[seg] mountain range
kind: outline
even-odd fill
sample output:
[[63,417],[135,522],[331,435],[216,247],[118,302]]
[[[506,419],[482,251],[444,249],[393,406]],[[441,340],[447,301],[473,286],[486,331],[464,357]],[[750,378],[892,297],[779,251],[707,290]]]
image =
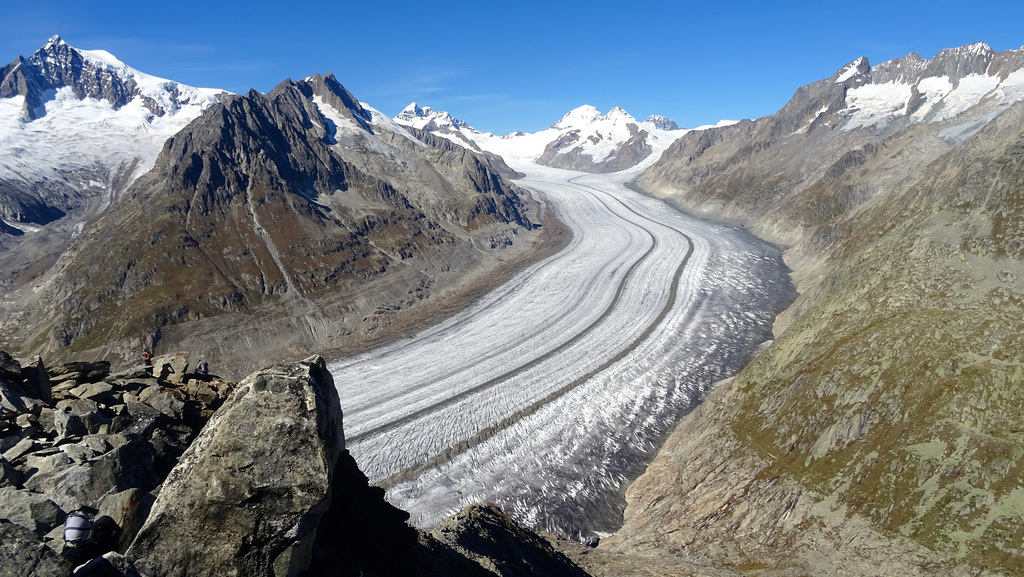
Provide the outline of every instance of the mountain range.
[[220,90],[195,88],[138,72],[104,51],[84,51],[75,49],[56,36],[29,58],[20,57],[0,69],[0,126],[4,126],[0,142],[5,153],[0,159],[0,215],[9,226],[46,224],[93,201],[93,215],[112,202],[129,184],[151,168],[164,141],[228,93]]
[[395,120],[401,124],[425,130],[464,146],[493,153],[510,160],[525,159],[536,161],[539,165],[596,173],[608,173],[632,168],[646,161],[651,162],[677,138],[688,131],[680,129],[672,119],[653,115],[641,123],[618,106],[603,114],[593,106],[585,105],[568,112],[563,118],[547,129],[533,134],[518,132],[502,136],[480,132],[464,121],[454,118],[448,113],[412,103],[396,116]]
[[[86,353],[134,359],[144,347],[190,345],[201,339],[203,354],[229,371],[317,350],[346,348],[403,324],[395,318],[429,316],[422,305],[435,292],[454,300],[524,255],[546,234],[528,215],[532,201],[506,179],[515,174],[500,160],[401,125],[357,101],[331,74],[282,83],[268,94],[233,95],[198,90],[144,76],[102,52],[76,50],[55,37],[33,56],[5,66],[3,84],[20,90],[5,100],[13,129],[7,141],[18,170],[8,172],[2,186],[4,283],[10,291],[2,334],[21,348],[51,355]],[[74,135],[67,147],[81,152],[31,160],[18,151],[46,149],[46,138],[60,140],[65,128]],[[432,299],[430,307],[442,307],[445,299]]]
[[[622,109],[577,108],[543,132],[495,136],[445,114],[413,103],[392,120],[357,100],[331,74],[283,82],[268,94],[233,95],[152,79],[100,51],[79,51],[54,38],[39,51],[0,69],[0,221],[1,345],[26,353],[114,355],[126,359],[153,345],[200,349],[199,337],[219,344],[205,356],[241,366],[372,342],[450,309],[527,259],[556,247],[558,224],[513,182],[515,160],[591,172],[625,171],[634,187],[698,216],[742,224],[761,237],[782,244],[800,296],[776,321],[775,337],[739,375],[723,382],[677,428],[643,475],[629,488],[624,526],[594,549],[572,554],[592,574],[1019,574],[1024,562],[1023,360],[1019,323],[1024,311],[1024,49],[998,53],[982,43],[942,51],[929,60],[913,54],[873,66],[863,57],[841,67],[830,77],[799,88],[776,115],[686,130],[658,116],[639,123]],[[60,130],[79,133],[62,153]]]

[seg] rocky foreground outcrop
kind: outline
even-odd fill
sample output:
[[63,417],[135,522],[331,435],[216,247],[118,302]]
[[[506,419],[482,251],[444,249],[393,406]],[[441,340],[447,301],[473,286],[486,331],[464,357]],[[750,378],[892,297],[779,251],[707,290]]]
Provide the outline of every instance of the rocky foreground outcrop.
[[[383,490],[371,486],[345,448],[340,402],[331,376],[320,357],[258,371],[237,384],[189,371],[185,353],[156,358],[153,365],[111,375],[107,363],[75,363],[47,368],[39,359],[25,364],[0,351],[0,391],[3,414],[0,431],[0,567],[25,575],[120,575],[124,576],[271,575],[279,576],[360,575],[587,575],[541,537],[520,527],[494,506],[473,506],[447,521],[430,534],[407,526],[408,514],[386,503]],[[96,522],[92,543],[71,547],[62,538],[64,520],[73,509],[88,512]]]

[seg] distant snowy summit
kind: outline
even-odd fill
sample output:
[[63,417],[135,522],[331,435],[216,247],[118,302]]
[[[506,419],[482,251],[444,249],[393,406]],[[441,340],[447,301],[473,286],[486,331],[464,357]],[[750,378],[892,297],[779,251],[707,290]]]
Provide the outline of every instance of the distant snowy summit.
[[500,155],[508,161],[531,160],[546,166],[598,173],[615,172],[649,164],[678,137],[685,133],[675,122],[662,116],[652,116],[641,123],[619,106],[603,115],[596,107],[585,105],[572,110],[546,130],[531,134],[518,132],[503,136],[480,132],[464,121],[452,117],[449,113],[438,111],[412,103],[394,118],[397,123],[427,131],[472,148],[477,148]]
[[44,224],[88,202],[100,209],[152,166],[165,140],[227,94],[224,90],[197,88],[145,74],[128,66],[104,50],[77,50],[55,35],[28,59],[21,56],[0,69],[0,217],[17,228],[20,223]]
[[676,123],[676,122],[666,117],[658,115],[651,115],[643,122],[652,126],[658,129],[666,131],[672,131],[681,129]]
[[466,129],[473,132],[478,132],[463,121],[452,117],[448,112],[436,111],[429,107],[420,107],[414,101],[395,117],[399,123],[423,130],[430,131],[445,129],[452,130],[461,130]]
[[[640,122],[620,107],[614,107],[605,115],[593,106],[585,105],[571,111],[548,130],[557,132],[557,136],[546,144],[536,162],[546,166],[597,173],[615,172],[634,168],[648,160],[654,160],[677,138],[686,132],[678,129],[663,129],[655,122]],[[661,125],[676,125],[670,119]]]

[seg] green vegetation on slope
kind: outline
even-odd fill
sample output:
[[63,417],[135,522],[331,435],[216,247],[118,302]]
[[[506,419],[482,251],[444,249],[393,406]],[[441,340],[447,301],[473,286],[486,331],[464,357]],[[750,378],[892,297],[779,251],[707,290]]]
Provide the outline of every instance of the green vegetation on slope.
[[758,477],[791,476],[808,489],[837,500],[885,532],[899,533],[953,560],[1013,573],[1024,567],[1024,336],[1021,330],[1024,313],[1024,136],[1013,116],[991,130],[981,142],[947,155],[931,166],[926,177],[895,191],[872,208],[843,221],[827,253],[831,269],[813,289],[812,303],[766,352],[738,376],[735,386],[744,392],[730,428],[771,463]]

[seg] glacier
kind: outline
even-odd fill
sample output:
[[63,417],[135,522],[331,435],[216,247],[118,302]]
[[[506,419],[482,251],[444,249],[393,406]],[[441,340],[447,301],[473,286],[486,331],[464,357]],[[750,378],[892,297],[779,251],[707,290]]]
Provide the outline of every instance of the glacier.
[[749,360],[758,344],[770,339],[773,320],[794,296],[780,252],[741,229],[695,219],[623,186],[633,172],[598,175],[541,167],[527,160],[509,163],[528,177],[517,183],[543,198],[574,233],[567,249],[529,268],[461,313],[416,335],[384,347],[330,364],[345,412],[347,446],[371,482],[388,486],[387,499],[411,514],[414,525],[427,528],[471,502],[494,502],[525,525],[580,539],[607,534],[620,524],[626,484],[640,474],[669,430],[717,382],[734,374]]

